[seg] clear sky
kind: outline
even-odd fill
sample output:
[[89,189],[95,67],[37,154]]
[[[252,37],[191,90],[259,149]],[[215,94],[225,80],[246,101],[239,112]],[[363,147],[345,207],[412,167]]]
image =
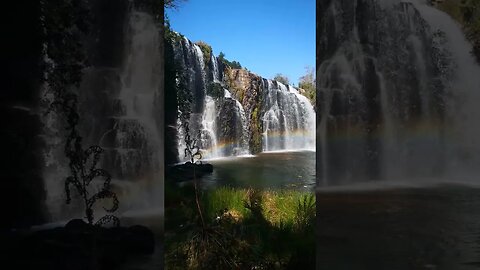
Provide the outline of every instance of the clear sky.
[[298,78],[305,74],[305,66],[315,67],[315,0],[189,0],[181,2],[178,9],[166,10],[172,29],[184,35],[194,42],[201,40],[211,45],[214,53],[217,57],[222,50],[228,60],[240,62],[242,66],[259,75],[266,78],[273,78],[276,73],[281,73],[287,75],[291,83],[298,84]]

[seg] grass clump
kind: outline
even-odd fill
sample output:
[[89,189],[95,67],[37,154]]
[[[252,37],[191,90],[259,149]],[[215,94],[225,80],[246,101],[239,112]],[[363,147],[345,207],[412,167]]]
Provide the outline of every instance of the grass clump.
[[[166,269],[313,269],[315,264],[315,242],[314,231],[315,209],[315,197],[313,193],[291,190],[260,190],[223,187],[213,190],[203,191],[200,196],[206,227],[200,226],[199,218],[194,211],[195,207],[190,187],[175,187],[176,191],[172,193],[175,202],[171,204],[168,192],[166,199]],[[185,195],[179,200],[179,193]]]

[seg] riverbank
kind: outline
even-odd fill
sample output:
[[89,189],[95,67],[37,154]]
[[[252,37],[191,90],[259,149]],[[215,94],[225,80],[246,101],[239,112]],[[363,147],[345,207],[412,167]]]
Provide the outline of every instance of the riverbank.
[[138,258],[151,257],[158,245],[157,236],[146,226],[139,225],[111,227],[107,228],[91,225],[80,219],[70,220],[65,226],[59,226],[37,230],[14,230],[0,232],[1,245],[0,250],[0,258],[5,265],[10,265],[17,269],[72,269],[100,270],[121,269],[125,265]]
[[308,192],[289,190],[260,190],[222,187],[210,190],[202,190],[199,195],[199,203],[202,210],[202,217],[198,213],[195,198],[195,189],[191,186],[179,187],[170,183],[166,185],[166,200],[165,209],[167,218],[165,224],[165,261],[167,269],[250,269],[255,266],[259,269],[315,269],[315,242],[314,231],[315,209],[315,198],[313,194]]

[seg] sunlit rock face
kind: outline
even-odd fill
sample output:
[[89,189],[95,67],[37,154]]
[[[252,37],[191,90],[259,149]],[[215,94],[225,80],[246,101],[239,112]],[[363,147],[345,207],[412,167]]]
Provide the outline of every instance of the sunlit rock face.
[[[179,34],[172,42],[175,66],[179,73],[178,83],[186,94],[190,95],[192,112],[189,123],[190,133],[194,136],[198,135],[198,144],[201,149],[204,158],[213,158],[258,153],[263,151],[305,149],[315,149],[315,113],[311,104],[307,98],[299,93],[296,88],[273,81],[262,78],[244,69],[232,69],[227,66],[210,52],[210,57],[199,46]],[[185,133],[180,127],[177,136],[177,145],[180,161],[184,158],[183,154],[185,146],[184,139]],[[216,90],[212,90],[212,85],[216,85]],[[182,123],[176,123],[178,128]]]
[[[319,158],[319,182],[324,185],[339,184],[371,179],[396,179],[418,177],[438,177],[457,171],[467,144],[471,145],[478,131],[472,128],[473,120],[471,116],[476,110],[472,103],[464,102],[478,97],[479,78],[472,73],[480,70],[469,53],[471,48],[458,25],[448,16],[421,1],[388,1],[362,0],[348,1],[332,0],[319,3],[318,52],[317,83]],[[478,161],[478,155],[471,148],[467,167],[472,168]],[[471,125],[464,125],[465,120]]]

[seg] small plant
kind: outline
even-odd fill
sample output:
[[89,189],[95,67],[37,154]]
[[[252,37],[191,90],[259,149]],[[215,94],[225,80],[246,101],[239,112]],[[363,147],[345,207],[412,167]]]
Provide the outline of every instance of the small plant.
[[[113,200],[113,205],[110,209],[104,208],[107,212],[112,213],[118,209],[119,202],[115,193],[111,191],[111,176],[106,170],[97,168],[96,167],[103,149],[99,146],[91,146],[85,151],[82,146],[82,138],[78,132],[77,127],[79,120],[79,116],[76,110],[77,98],[73,95],[62,101],[56,101],[51,104],[51,110],[60,110],[64,115],[68,124],[66,129],[69,131],[66,142],[64,152],[69,161],[69,167],[71,172],[71,176],[67,177],[65,183],[66,202],[68,205],[71,201],[70,185],[73,185],[83,200],[84,204],[86,217],[89,224],[93,224],[94,217],[93,210],[93,206],[97,200],[109,198]],[[104,178],[104,182],[100,191],[91,196],[87,190],[93,180],[100,177]],[[103,225],[107,223],[112,222],[115,226],[119,226],[119,219],[112,215],[106,215],[98,220],[95,225]]]
[[189,122],[184,122],[183,126],[185,133],[184,142],[185,140],[185,147],[184,152],[185,158],[189,158],[190,162],[193,164],[201,162],[202,156],[200,149],[198,145],[198,140],[200,136],[200,132],[198,132],[197,136],[196,136],[192,138],[189,133]]
[[[109,198],[113,200],[113,205],[110,209],[104,208],[107,212],[112,213],[118,209],[119,202],[115,193],[110,190],[111,175],[105,170],[96,168],[100,155],[104,150],[98,146],[92,146],[84,151],[80,148],[74,153],[75,158],[71,159],[70,168],[72,176],[67,177],[65,184],[65,190],[67,198],[67,204],[71,203],[70,186],[73,185],[76,189],[79,195],[83,198],[86,216],[89,224],[93,224],[94,217],[93,210],[93,206],[97,200]],[[104,182],[100,191],[89,197],[88,187],[94,179],[100,177],[104,178]],[[113,222],[115,226],[119,226],[119,219],[112,215],[105,215],[94,224],[101,225],[111,222]],[[89,160],[92,160],[90,166],[88,166]]]
[[[64,151],[65,155],[69,160],[70,176],[66,178],[65,187],[67,205],[71,201],[70,192],[70,186],[74,185],[84,201],[86,217],[89,223],[93,224],[93,205],[98,199],[112,198],[114,206],[106,211],[113,212],[118,209],[118,201],[116,195],[110,189],[111,178],[108,172],[102,169],[97,169],[96,166],[103,149],[98,146],[92,146],[84,150],[82,144],[82,138],[77,129],[80,117],[78,113],[78,92],[83,75],[83,71],[87,66],[86,50],[82,41],[85,35],[89,35],[91,18],[89,11],[82,1],[41,1],[40,5],[44,13],[41,25],[44,42],[43,56],[44,60],[42,64],[45,70],[43,80],[46,91],[45,98],[50,105],[45,113],[57,112],[59,119],[65,120],[66,140]],[[98,177],[103,177],[105,181],[101,190],[90,197],[87,189],[91,182]],[[108,222],[113,222],[118,225],[118,219],[110,214],[96,221],[96,224],[104,224]]]
[[315,196],[312,194],[307,195],[303,196],[303,199],[299,201],[297,206],[295,218],[295,224],[298,230],[302,230],[314,225],[313,224],[315,219],[316,212],[315,201]]

